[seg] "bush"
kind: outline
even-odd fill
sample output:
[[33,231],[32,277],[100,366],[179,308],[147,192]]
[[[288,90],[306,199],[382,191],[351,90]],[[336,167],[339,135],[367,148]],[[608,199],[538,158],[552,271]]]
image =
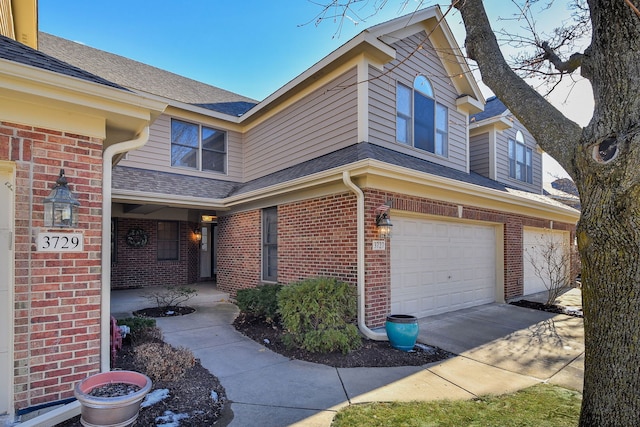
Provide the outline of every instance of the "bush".
[[279,318],[278,311],[278,300],[277,296],[283,285],[264,285],[254,288],[238,290],[236,298],[237,304],[242,313],[265,320],[270,323],[277,322]]
[[134,350],[135,364],[139,370],[144,372],[154,381],[176,381],[183,377],[186,371],[195,365],[195,358],[193,354],[189,349],[183,348],[176,348],[164,343],[148,343],[137,346]]
[[171,285],[166,287],[162,290],[155,290],[145,297],[152,303],[155,303],[157,307],[167,311],[171,308],[179,306],[193,297],[198,295],[196,289],[191,288],[184,286]]
[[278,295],[279,312],[282,318],[282,323],[286,332],[284,338],[285,344],[291,347],[298,346],[311,352],[327,352],[340,351],[345,354],[360,347],[362,343],[357,327],[353,324],[357,314],[357,297],[355,287],[329,278],[316,278],[307,280],[282,288]]
[[130,338],[132,344],[137,345],[149,342],[156,342],[162,340],[162,332],[156,325],[156,321],[154,318],[136,317],[127,318],[118,320],[118,326],[129,326],[129,333],[128,337]]

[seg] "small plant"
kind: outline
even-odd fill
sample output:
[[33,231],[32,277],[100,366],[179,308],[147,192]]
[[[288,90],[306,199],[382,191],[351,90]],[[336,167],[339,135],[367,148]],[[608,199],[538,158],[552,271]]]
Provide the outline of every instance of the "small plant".
[[155,291],[145,297],[152,303],[155,303],[157,307],[166,312],[175,307],[178,307],[185,302],[197,295],[197,291],[195,289],[183,286],[171,285],[166,287],[161,291]]
[[553,236],[543,235],[538,240],[538,245],[525,249],[526,259],[531,265],[535,274],[543,283],[548,292],[546,304],[553,305],[555,301],[563,292],[572,287],[574,281],[571,276],[572,262],[572,249],[568,243],[563,240],[554,239]]
[[162,340],[162,332],[156,325],[156,321],[154,318],[140,317],[132,317],[118,320],[118,326],[127,326],[129,329],[129,337],[133,345],[137,345],[149,342],[156,342]]
[[236,301],[239,308],[243,313],[256,318],[263,319],[269,323],[277,322],[279,318],[278,309],[278,300],[277,296],[283,285],[263,285],[256,288],[242,289],[237,292]]
[[154,381],[176,381],[183,377],[186,371],[195,365],[195,358],[193,354],[189,349],[183,348],[176,348],[164,343],[148,343],[137,346],[134,350],[135,364],[143,371]]
[[286,345],[291,347],[298,346],[311,352],[327,352],[340,351],[345,354],[360,347],[363,342],[354,323],[357,312],[357,298],[355,288],[350,285],[331,278],[313,278],[282,288],[278,295],[279,312],[282,317],[282,323],[286,333],[283,339]]

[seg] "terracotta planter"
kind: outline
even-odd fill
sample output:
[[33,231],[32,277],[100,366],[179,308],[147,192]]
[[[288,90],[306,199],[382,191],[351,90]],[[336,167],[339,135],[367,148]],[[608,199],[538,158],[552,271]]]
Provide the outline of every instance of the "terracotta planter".
[[[74,390],[74,395],[81,404],[81,424],[86,427],[124,427],[130,425],[137,419],[141,402],[152,387],[152,382],[147,376],[137,372],[129,371],[111,371],[93,375],[77,383]],[[119,383],[132,384],[141,388],[136,392],[125,396],[109,397],[95,397],[88,394],[95,388],[112,383]]]

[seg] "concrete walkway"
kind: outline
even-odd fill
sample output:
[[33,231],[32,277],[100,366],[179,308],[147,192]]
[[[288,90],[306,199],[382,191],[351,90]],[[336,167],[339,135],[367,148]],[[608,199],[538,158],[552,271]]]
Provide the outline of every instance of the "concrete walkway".
[[[288,359],[271,351],[240,334],[230,325],[237,314],[237,306],[228,302],[228,295],[216,290],[214,285],[197,285],[199,295],[187,303],[197,309],[196,313],[181,317],[157,319],[166,341],[173,345],[190,348],[208,370],[218,377],[226,390],[234,416],[229,426],[236,427],[259,425],[266,427],[299,426],[329,426],[337,410],[350,404],[375,401],[401,401],[447,399],[466,399],[485,394],[500,394],[517,390],[544,381],[579,390],[582,388],[583,359],[584,350],[582,320],[503,304],[492,304],[432,317],[421,319],[419,342],[437,346],[460,355],[447,361],[420,367],[374,368],[338,368]],[[112,311],[116,317],[128,316],[132,311],[149,305],[142,290],[112,291]]]

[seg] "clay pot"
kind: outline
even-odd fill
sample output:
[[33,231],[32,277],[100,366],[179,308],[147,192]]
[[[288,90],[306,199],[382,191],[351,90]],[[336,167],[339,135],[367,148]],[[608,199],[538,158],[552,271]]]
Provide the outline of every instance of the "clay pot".
[[[137,372],[120,370],[100,373],[91,376],[77,383],[74,390],[74,395],[81,404],[81,424],[86,427],[125,427],[133,423],[137,418],[142,401],[151,389],[153,383],[147,376]],[[113,383],[133,384],[141,389],[125,396],[103,397],[95,397],[88,394],[95,388]]]

